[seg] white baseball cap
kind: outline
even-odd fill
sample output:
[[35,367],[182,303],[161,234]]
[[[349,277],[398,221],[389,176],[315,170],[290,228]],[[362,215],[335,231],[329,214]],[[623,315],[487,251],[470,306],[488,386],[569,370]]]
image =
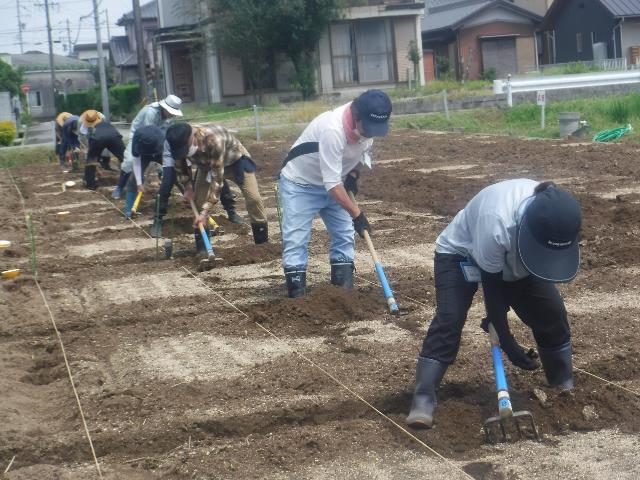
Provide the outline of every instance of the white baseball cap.
[[176,116],[184,116],[180,108],[183,101],[178,97],[174,95],[170,94],[164,99],[159,101],[159,105],[168,112]]

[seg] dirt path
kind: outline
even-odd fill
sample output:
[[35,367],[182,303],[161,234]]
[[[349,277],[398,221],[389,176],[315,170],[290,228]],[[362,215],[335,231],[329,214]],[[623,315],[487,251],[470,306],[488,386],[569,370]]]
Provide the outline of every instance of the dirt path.
[[[404,130],[376,144],[374,171],[363,176],[361,199],[375,230],[375,241],[404,315],[389,317],[366,252],[358,241],[356,290],[350,293],[328,286],[327,234],[319,222],[315,228],[309,268],[310,296],[295,300],[285,300],[272,179],[287,143],[271,142],[248,146],[260,166],[261,187],[270,213],[271,244],[253,246],[249,229],[216,217],[227,232],[213,241],[220,260],[216,269],[198,274],[187,206],[175,202],[164,232],[174,238],[174,259],[156,261],[156,241],[145,236],[153,210],[152,194],[144,197],[137,226],[122,219],[108,195],[116,176],[103,172],[99,194],[76,188],[61,192],[64,175],[53,165],[12,170],[35,224],[39,279],[59,327],[105,479],[307,478],[431,478],[522,479],[571,478],[634,479],[640,477],[637,461],[640,397],[618,387],[640,392],[640,328],[638,299],[640,171],[634,146],[576,145],[482,136],[434,135]],[[520,177],[555,180],[578,193],[584,210],[583,268],[575,283],[562,287],[574,335],[577,388],[568,396],[547,388],[542,374],[507,369],[515,408],[532,410],[545,440],[493,446],[484,444],[480,426],[496,409],[487,339],[478,326],[483,309],[477,298],[464,331],[460,353],[441,387],[435,428],[415,436],[448,460],[439,458],[392,423],[402,424],[410,404],[416,355],[434,309],[432,267],[434,239],[450,218],[481,188],[500,179]],[[15,280],[2,282],[0,293],[0,473],[15,455],[8,479],[58,478],[68,480],[98,478],[48,313],[30,275],[25,274]],[[31,268],[25,221],[18,193],[5,171],[0,178],[1,237],[14,243],[0,254],[0,268]],[[530,333],[514,318],[514,331],[525,344],[532,345]],[[62,209],[71,212],[64,221],[56,216]],[[606,378],[611,385],[584,372]],[[378,415],[363,399],[385,415]]]

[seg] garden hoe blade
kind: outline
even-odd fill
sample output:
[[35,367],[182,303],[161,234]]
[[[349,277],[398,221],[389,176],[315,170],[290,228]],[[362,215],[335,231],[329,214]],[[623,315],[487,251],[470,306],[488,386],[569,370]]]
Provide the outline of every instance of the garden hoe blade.
[[[205,230],[203,225],[199,223],[198,225],[199,231],[207,252],[207,258],[200,259],[199,271],[204,271],[209,270],[215,267],[216,256],[213,250],[207,233]],[[196,218],[198,217],[198,213],[197,209],[193,200],[191,200],[190,204],[195,217]]]
[[488,325],[491,343],[494,370],[498,401],[498,415],[486,419],[483,426],[486,443],[507,442],[511,440],[532,439],[540,440],[539,433],[532,414],[528,411],[513,411],[509,394],[498,337],[493,325],[489,323]]

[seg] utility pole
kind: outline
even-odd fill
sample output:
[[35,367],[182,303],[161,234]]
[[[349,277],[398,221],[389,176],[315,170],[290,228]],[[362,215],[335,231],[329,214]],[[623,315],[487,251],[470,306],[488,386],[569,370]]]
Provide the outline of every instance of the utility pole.
[[66,19],[67,35],[68,39],[68,56],[72,56],[72,52],[71,33],[70,24],[69,19]]
[[146,69],[145,54],[143,40],[142,19],[141,17],[140,0],[133,0],[133,8],[135,32],[137,57],[139,81],[140,83],[140,93],[141,99],[146,99]]
[[17,11],[18,29],[20,52],[22,54],[24,53],[23,42],[22,32],[21,11],[20,0],[16,0]]
[[54,61],[53,50],[52,33],[49,10],[49,0],[44,0],[44,5],[46,13],[46,19],[48,40],[49,52],[49,62],[51,82],[52,104],[53,104],[54,116],[56,112],[56,97],[55,78]]
[[103,54],[99,18],[99,14],[97,0],[93,0],[93,10],[96,33],[96,39],[98,58],[102,105],[102,112],[108,121],[110,114],[109,109],[109,103],[106,77],[105,60]]
[[108,43],[110,43],[111,38],[110,31],[110,26],[109,22],[108,9],[105,9],[105,18],[106,22],[108,39]]

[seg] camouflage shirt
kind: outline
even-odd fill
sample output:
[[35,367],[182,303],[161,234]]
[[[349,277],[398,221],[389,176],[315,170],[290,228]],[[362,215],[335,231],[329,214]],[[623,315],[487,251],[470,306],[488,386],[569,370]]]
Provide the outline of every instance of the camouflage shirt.
[[177,181],[184,187],[192,182],[192,171],[188,161],[199,169],[200,173],[206,175],[211,174],[211,181],[206,200],[202,207],[201,213],[206,216],[210,210],[219,200],[220,191],[223,181],[225,167],[233,164],[243,156],[250,157],[249,153],[237,138],[222,126],[205,126],[192,125],[197,145],[197,152],[187,159],[176,159],[175,166],[177,173]]

